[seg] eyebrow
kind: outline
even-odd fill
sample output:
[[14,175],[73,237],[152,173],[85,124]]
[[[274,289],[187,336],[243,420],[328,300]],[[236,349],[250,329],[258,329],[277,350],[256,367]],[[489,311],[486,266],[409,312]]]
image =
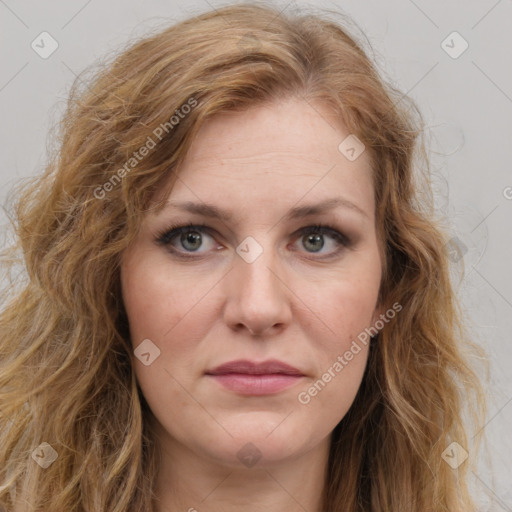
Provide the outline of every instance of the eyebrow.
[[[367,213],[354,203],[341,197],[328,198],[320,203],[294,207],[284,216],[285,220],[290,220],[303,218],[324,213],[338,207],[344,207],[354,211],[367,218],[369,218]],[[201,215],[226,221],[231,220],[235,216],[233,212],[223,209],[208,203],[195,203],[191,201],[181,202],[174,202],[170,201],[166,204],[170,207]]]

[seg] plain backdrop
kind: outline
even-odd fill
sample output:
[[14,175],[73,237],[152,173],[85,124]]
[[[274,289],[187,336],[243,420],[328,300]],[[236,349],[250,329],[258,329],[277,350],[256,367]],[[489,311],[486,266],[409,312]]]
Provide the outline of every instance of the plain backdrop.
[[[325,7],[338,10],[352,18],[368,39],[375,53],[373,57],[384,76],[417,102],[426,120],[436,203],[440,213],[450,218],[454,238],[464,254],[465,275],[460,281],[459,292],[477,340],[488,352],[491,362],[491,380],[488,387],[489,413],[485,430],[492,466],[482,458],[478,472],[471,475],[471,486],[480,497],[482,510],[512,511],[512,380],[510,370],[512,363],[512,238],[510,230],[512,214],[512,56],[512,0],[460,0],[456,1],[396,0],[340,1],[336,2],[316,1],[274,2],[283,10],[304,7]],[[226,4],[212,0],[192,0],[185,2],[157,0],[138,2],[131,0],[54,0],[50,2],[0,0],[0,106],[1,110],[0,197],[3,205],[11,187],[21,178],[41,173],[45,164],[48,130],[62,112],[70,85],[77,75],[98,59],[166,22],[171,23]],[[59,47],[45,59],[32,48],[42,32],[48,32]],[[5,226],[7,218],[2,210],[0,222]]]

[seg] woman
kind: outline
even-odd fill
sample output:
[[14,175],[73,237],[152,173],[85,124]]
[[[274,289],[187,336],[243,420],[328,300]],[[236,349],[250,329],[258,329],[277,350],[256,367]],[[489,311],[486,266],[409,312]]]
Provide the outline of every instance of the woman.
[[466,351],[475,348],[468,340],[450,280],[444,233],[434,219],[428,196],[428,179],[420,183],[413,156],[421,156],[421,114],[399,92],[383,82],[359,44],[342,27],[322,16],[286,15],[271,7],[242,4],[204,13],[138,42],[103,68],[81,92],[75,83],[62,125],[62,144],[43,176],[21,190],[16,210],[17,236],[29,279],[13,290],[0,315],[2,353],[0,460],[0,502],[6,510],[100,511],[235,510],[383,511],[474,511],[465,479],[474,457],[462,418],[466,399],[477,431],[483,416],[483,393]]

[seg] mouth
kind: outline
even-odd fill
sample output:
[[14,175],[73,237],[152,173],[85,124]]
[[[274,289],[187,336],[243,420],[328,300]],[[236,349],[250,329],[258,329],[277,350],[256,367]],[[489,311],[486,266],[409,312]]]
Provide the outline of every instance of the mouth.
[[298,383],[304,376],[303,372],[292,366],[277,360],[272,360],[260,363],[246,360],[238,360],[226,363],[205,372],[206,376],[210,377],[226,389],[240,394],[256,396],[274,394],[284,390]]

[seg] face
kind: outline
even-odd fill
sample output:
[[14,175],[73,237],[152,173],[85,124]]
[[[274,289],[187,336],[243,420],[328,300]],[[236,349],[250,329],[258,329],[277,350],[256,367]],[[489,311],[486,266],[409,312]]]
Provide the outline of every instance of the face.
[[[139,234],[123,255],[121,273],[123,298],[129,321],[135,372],[142,391],[160,427],[168,447],[187,450],[225,465],[241,467],[246,451],[256,451],[260,466],[295,457],[329,441],[331,432],[351,406],[361,382],[370,345],[353,341],[377,320],[381,311],[377,303],[381,274],[381,262],[375,224],[375,208],[369,156],[366,151],[352,162],[337,147],[350,134],[320,105],[313,106],[299,100],[290,100],[238,113],[224,113],[209,120],[199,132],[179,172],[179,177],[162,211],[147,213]],[[220,365],[241,360],[256,363],[279,361],[296,369],[275,366],[234,365],[215,371]]]

